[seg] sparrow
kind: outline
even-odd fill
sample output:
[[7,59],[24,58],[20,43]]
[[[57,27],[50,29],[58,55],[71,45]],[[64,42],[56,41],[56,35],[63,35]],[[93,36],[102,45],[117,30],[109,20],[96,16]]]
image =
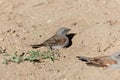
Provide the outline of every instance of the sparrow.
[[87,62],[86,64],[95,66],[109,68],[107,67],[112,68],[120,68],[120,52],[116,52],[118,53],[113,53],[112,55],[106,56],[100,56],[91,58],[82,56],[78,56],[76,57],[80,59],[79,60]]
[[39,44],[31,45],[33,49],[34,48],[38,48],[44,46],[48,46],[52,49],[58,49],[66,47],[68,44],[69,46],[69,40],[67,36],[66,37],[67,34],[71,29],[64,27],[63,27],[59,29],[58,30],[55,35],[54,35],[50,38],[44,41],[43,43]]

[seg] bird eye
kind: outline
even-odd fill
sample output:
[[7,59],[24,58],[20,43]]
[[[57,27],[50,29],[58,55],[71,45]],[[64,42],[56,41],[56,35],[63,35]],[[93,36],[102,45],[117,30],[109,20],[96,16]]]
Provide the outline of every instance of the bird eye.
[[70,30],[68,29],[63,30],[66,32],[67,32]]
[[63,30],[66,31],[68,30]]

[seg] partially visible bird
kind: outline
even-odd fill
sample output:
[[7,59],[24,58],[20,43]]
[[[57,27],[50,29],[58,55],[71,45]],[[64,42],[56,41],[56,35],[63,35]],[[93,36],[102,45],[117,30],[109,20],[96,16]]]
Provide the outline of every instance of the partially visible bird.
[[58,49],[66,47],[68,44],[69,46],[69,40],[67,36],[66,37],[67,34],[71,29],[64,27],[63,27],[59,29],[54,36],[53,36],[42,43],[40,44],[31,45],[33,49],[34,48],[38,48],[42,46],[48,46],[52,49]]
[[120,68],[120,52],[116,52],[118,53],[113,53],[112,55],[108,56],[102,56],[91,58],[81,56],[77,56],[77,59],[78,57],[80,61],[81,60],[87,62],[88,65],[92,65],[100,67],[104,67],[115,68]]

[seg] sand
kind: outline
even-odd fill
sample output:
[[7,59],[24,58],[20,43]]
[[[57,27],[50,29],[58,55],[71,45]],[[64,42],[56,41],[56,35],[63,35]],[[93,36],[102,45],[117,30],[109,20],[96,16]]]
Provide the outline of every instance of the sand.
[[0,80],[120,80],[119,78],[120,74],[120,69],[106,69],[98,67],[91,66],[87,66],[84,62],[79,61],[76,57],[77,56],[85,56],[89,57],[102,56],[109,55],[116,52],[120,52],[120,15],[120,1],[118,0],[0,0],[0,46],[5,47],[7,52],[11,54],[12,54],[16,51],[17,51],[19,56],[22,52],[26,52],[32,50],[33,50],[29,45],[36,43],[40,43],[55,34],[56,31],[60,28],[65,26],[71,29],[70,33],[76,33],[72,40],[72,45],[68,48],[59,50],[61,54],[60,55],[59,60],[56,60],[53,64],[53,62],[49,60],[45,60],[44,62],[40,63],[36,63],[34,64],[30,62],[23,62],[19,64],[13,63],[7,64],[9,65],[2,64],[3,57],[4,56],[0,55]]

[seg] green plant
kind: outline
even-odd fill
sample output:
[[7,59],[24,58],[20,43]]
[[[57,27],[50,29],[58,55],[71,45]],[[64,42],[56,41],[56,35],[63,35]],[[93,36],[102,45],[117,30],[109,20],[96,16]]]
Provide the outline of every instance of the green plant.
[[30,55],[26,57],[25,56],[25,60],[34,61],[32,62],[37,61],[40,59],[49,59],[53,61],[54,63],[54,59],[55,61],[57,56],[58,58],[59,52],[56,50],[51,50],[49,47],[48,50],[43,52],[39,51],[32,51],[34,50],[30,51],[29,50]]
[[42,59],[49,59],[53,61],[54,63],[54,59],[55,61],[57,56],[58,58],[59,52],[55,50],[51,50],[49,47],[48,50],[43,52],[39,51],[34,51],[32,50],[28,52],[30,54],[26,55],[18,56],[16,51],[14,54],[15,55],[10,55],[7,53],[4,54],[4,56],[9,56],[9,58],[8,59],[4,59],[3,64],[8,64],[10,62],[18,63],[22,62],[27,61],[33,62],[38,61]]
[[24,61],[24,56],[18,56],[17,53],[16,51],[12,57],[10,54],[6,53],[2,56],[9,56],[9,58],[8,59],[4,59],[3,64],[8,64],[10,62],[19,63],[23,61]]

